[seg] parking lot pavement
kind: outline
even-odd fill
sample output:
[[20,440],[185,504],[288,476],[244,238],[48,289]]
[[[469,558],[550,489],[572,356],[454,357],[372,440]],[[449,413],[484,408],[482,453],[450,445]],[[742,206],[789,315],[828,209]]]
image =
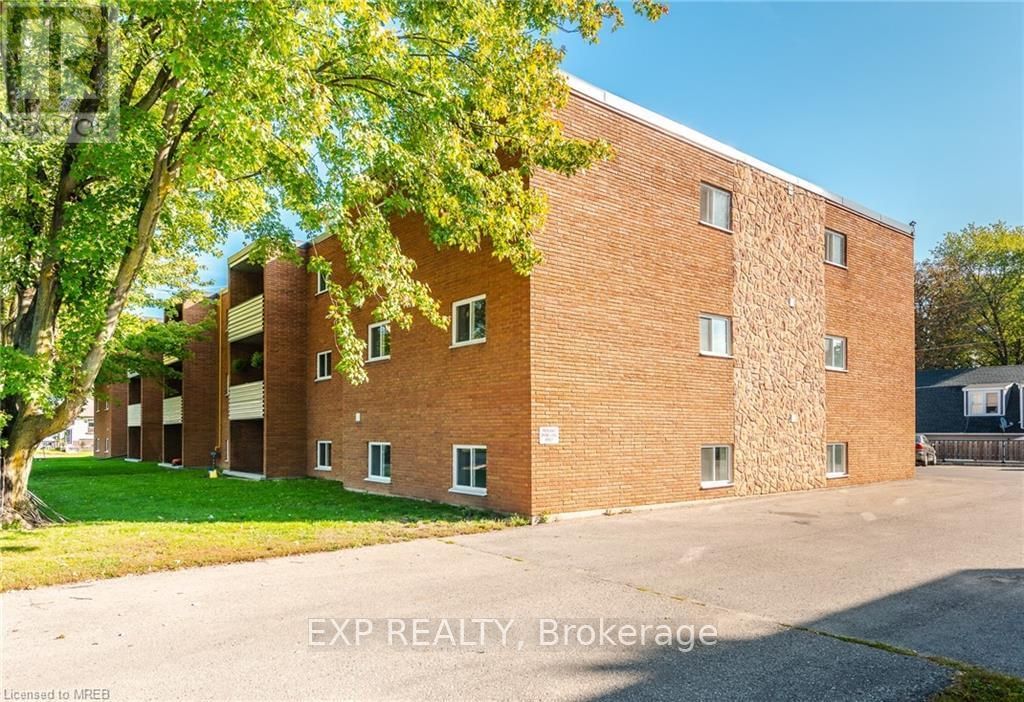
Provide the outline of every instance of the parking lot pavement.
[[[148,575],[7,594],[4,597],[3,688],[20,691],[74,690],[84,687],[110,690],[110,699],[755,699],[924,700],[952,678],[949,670],[919,658],[843,641],[827,634],[843,634],[937,653],[1020,674],[1023,472],[931,467],[917,481],[770,497],[564,522],[448,540],[420,541],[339,552]],[[542,646],[541,628],[671,624],[683,636],[672,643],[590,645],[572,635]],[[443,621],[455,627],[472,619],[500,620],[508,625],[508,641],[494,635],[438,637]],[[417,646],[384,636],[391,618],[412,629],[422,618],[427,637],[438,645]],[[372,634],[329,644],[333,633],[347,618],[371,619]],[[710,646],[680,644],[687,628],[715,627]]]
[[851,488],[765,497],[567,522],[527,531],[500,532],[457,541],[499,554],[585,573],[792,624],[892,644],[970,662],[1024,677],[1024,647],[1009,644],[1024,631],[1024,469],[1000,466],[939,466],[918,469],[918,479]]

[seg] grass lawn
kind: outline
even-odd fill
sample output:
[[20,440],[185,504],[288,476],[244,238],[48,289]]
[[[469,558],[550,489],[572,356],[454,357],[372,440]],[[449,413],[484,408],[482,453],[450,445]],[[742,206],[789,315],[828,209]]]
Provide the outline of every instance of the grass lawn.
[[185,567],[317,551],[325,551],[427,537],[439,537],[493,530],[522,523],[518,520],[452,506],[348,492],[338,482],[310,479],[259,481],[208,478],[205,471],[163,469],[152,463],[130,463],[119,460],[98,460],[90,457],[36,460],[29,487],[69,522],[61,525],[30,531],[7,529],[0,532],[0,591]]

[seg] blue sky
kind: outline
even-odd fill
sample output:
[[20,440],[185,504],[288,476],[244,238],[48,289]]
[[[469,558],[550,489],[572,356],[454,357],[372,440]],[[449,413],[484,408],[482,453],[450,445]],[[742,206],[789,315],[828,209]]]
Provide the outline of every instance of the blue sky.
[[916,255],[922,260],[945,232],[1002,219],[1016,225],[1024,222],[1024,4],[920,3],[670,3],[668,16],[653,24],[634,16],[621,31],[605,34],[597,46],[588,46],[571,36],[566,38],[566,71],[900,221],[917,220]]
[[[670,3],[669,14],[655,24],[630,16],[623,30],[605,33],[597,46],[585,45],[573,34],[557,38],[568,50],[563,68],[587,81],[683,123],[761,159],[897,219],[917,222],[916,256],[922,260],[943,234],[972,222],[985,223],[1000,219],[1024,225],[1024,3],[720,3]],[[226,263],[211,257],[209,273],[219,286],[224,284]],[[242,246],[238,236],[224,246],[227,254]]]

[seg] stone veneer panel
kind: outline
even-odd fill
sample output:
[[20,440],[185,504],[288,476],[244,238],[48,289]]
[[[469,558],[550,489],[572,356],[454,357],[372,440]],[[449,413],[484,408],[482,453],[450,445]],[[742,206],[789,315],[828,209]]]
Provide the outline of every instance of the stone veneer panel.
[[826,433],[825,378],[822,343],[825,332],[824,275],[822,261],[825,204],[824,199],[738,163],[733,208],[735,283],[733,295],[733,322],[735,367],[734,494],[745,495],[823,487]]

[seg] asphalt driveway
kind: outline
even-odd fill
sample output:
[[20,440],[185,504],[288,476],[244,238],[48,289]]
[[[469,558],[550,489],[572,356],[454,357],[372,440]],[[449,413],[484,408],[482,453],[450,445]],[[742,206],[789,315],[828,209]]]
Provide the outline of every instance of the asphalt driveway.
[[[3,597],[2,686],[6,692],[109,690],[109,700],[170,699],[634,699],[923,700],[949,682],[951,671],[926,660],[868,645],[874,642],[962,660],[1024,677],[1024,470],[937,467],[921,470],[915,481],[706,504],[563,522],[449,540],[424,541],[10,593]],[[672,641],[615,639],[616,632],[669,625]],[[579,633],[604,627],[613,633],[592,643]],[[686,632],[714,632],[702,644]]]

